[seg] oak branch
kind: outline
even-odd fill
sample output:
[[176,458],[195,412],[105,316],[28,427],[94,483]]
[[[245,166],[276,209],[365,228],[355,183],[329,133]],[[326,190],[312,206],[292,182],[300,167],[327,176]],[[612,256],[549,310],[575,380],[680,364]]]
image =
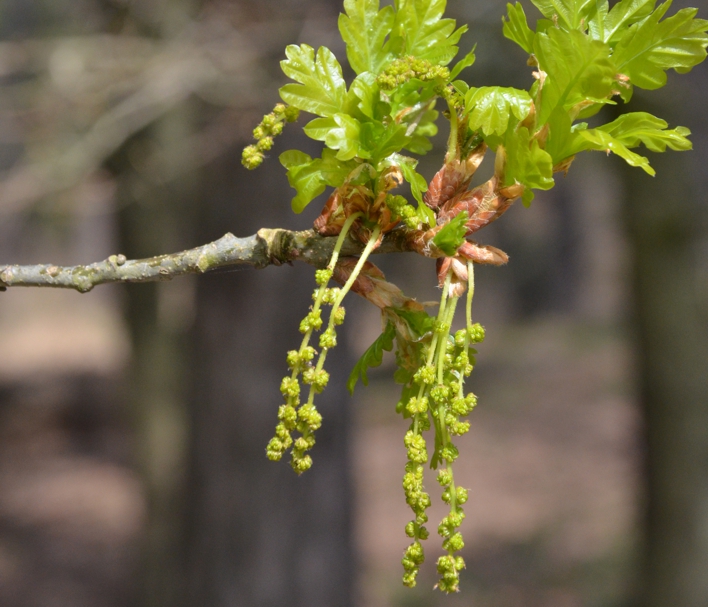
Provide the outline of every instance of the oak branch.
[[[88,292],[96,285],[120,282],[146,282],[166,280],[185,274],[199,274],[227,267],[262,269],[270,265],[280,265],[297,261],[303,261],[319,268],[326,267],[336,243],[337,237],[322,237],[313,230],[293,231],[282,229],[261,229],[255,235],[239,238],[229,233],[214,242],[181,252],[136,260],[129,260],[123,255],[112,255],[106,260],[86,265],[64,266],[49,264],[0,266],[0,290],[10,287],[48,287],[73,289],[82,293]],[[387,234],[376,253],[404,252],[410,250],[404,230],[395,230]],[[365,245],[348,237],[341,251],[341,256],[358,255]]]

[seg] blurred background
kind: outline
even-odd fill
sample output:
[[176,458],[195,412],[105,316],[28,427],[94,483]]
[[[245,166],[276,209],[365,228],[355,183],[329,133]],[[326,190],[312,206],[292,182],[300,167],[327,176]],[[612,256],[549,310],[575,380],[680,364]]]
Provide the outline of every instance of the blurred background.
[[[474,317],[488,329],[470,385],[480,398],[456,473],[472,493],[466,509],[463,592],[449,598],[432,591],[439,540],[428,540],[428,558],[415,591],[400,586],[400,564],[409,514],[401,488],[406,423],[394,413],[397,395],[391,359],[371,373],[371,385],[350,397],[343,384],[355,360],[378,334],[378,311],[351,297],[340,344],[328,364],[334,379],[319,401],[325,420],[314,451],[315,467],[301,478],[263,456],[280,401],[278,385],[315,281],[306,265],[188,277],[161,284],[103,286],[90,293],[14,289],[0,294],[0,605],[7,607],[271,607],[458,607],[705,607],[708,603],[708,195],[708,69],[703,64],[684,77],[671,72],[667,89],[635,96],[628,109],[649,111],[693,130],[694,153],[648,154],[658,173],[655,179],[602,154],[582,154],[552,192],[539,194],[530,209],[514,208],[480,237],[511,254],[508,267],[478,269]],[[292,194],[276,155],[288,148],[318,149],[292,127],[278,140],[271,159],[253,174],[240,167],[240,152],[255,124],[278,101],[277,88],[285,82],[277,64],[287,43],[325,45],[346,61],[335,26],[340,0],[5,0],[0,6],[0,263],[87,263],[120,252],[135,258],[190,248],[231,232],[244,237],[263,227],[308,228],[319,211],[319,200],[298,217],[288,209]],[[502,1],[449,0],[449,15],[471,25],[461,50],[478,43],[478,62],[463,74],[472,85],[530,85],[524,53],[501,36]],[[433,262],[409,255],[375,259],[392,281],[422,301],[437,299]],[[421,162],[421,172],[431,178],[443,153],[438,149]],[[434,505],[431,520],[444,516]]]

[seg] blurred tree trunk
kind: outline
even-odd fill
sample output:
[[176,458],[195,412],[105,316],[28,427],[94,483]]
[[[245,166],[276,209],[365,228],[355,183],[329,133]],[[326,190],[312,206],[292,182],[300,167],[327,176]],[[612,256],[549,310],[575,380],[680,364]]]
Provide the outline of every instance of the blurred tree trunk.
[[[298,478],[285,460],[275,464],[265,458],[265,446],[275,430],[277,407],[281,404],[280,379],[286,374],[285,353],[299,344],[298,324],[312,303],[310,297],[315,286],[312,268],[298,264],[288,267],[207,275],[199,279],[194,337],[193,453],[191,458],[188,605],[218,607],[347,607],[353,604],[354,561],[351,534],[352,491],[348,463],[348,407],[352,404],[343,385],[351,367],[344,335],[327,363],[333,380],[316,402],[324,418],[313,453],[314,468]],[[272,158],[252,174],[240,168],[238,151],[207,170],[199,237],[206,241],[229,230],[245,235],[265,226],[309,227],[311,219],[293,216],[288,203],[292,195],[279,164]],[[286,134],[280,148],[309,145],[301,140],[288,142]]]
[[626,170],[626,222],[634,255],[633,282],[633,309],[640,382],[640,395],[645,416],[646,476],[641,566],[636,601],[638,607],[705,607],[708,602],[708,202],[706,173],[708,128],[705,122],[705,101],[708,94],[708,70],[703,65],[688,76],[672,78],[670,94],[652,93],[632,104],[667,119],[672,126],[679,124],[692,128],[695,152],[652,154],[651,162],[659,174],[654,180],[636,169]]
[[[286,370],[285,353],[299,342],[298,323],[308,309],[314,282],[310,267],[295,267],[201,277],[197,283],[196,308],[191,309],[190,281],[133,286],[128,295],[128,316],[133,334],[134,354],[130,383],[138,426],[137,445],[150,503],[144,569],[144,605],[235,606],[346,607],[353,604],[353,549],[350,535],[351,489],[347,463],[348,441],[345,380],[349,364],[343,339],[328,365],[334,379],[319,401],[325,421],[314,450],[315,467],[299,479],[284,461],[276,465],[265,458],[265,446],[275,427],[281,377]],[[240,168],[240,150],[202,171],[164,183],[140,172],[140,160],[151,143],[166,154],[166,164],[180,167],[179,140],[189,133],[193,119],[185,109],[173,113],[130,143],[123,152],[118,202],[126,207],[122,214],[123,252],[133,257],[186,247],[221,236],[227,231],[248,235],[263,226],[297,226],[288,204],[291,194],[280,165],[273,159],[255,175]],[[299,227],[309,227],[310,220],[299,218]],[[184,329],[193,322],[188,341]],[[339,8],[339,0],[328,3]]]
[[[138,573],[141,592],[138,602],[146,607],[173,607],[183,598],[186,471],[189,454],[189,420],[187,394],[189,390],[188,347],[187,334],[192,321],[194,281],[190,280],[144,285],[127,285],[126,314],[132,337],[133,355],[128,375],[130,405],[135,427],[135,456],[145,487],[148,515]],[[184,170],[190,164],[189,152],[182,143],[196,130],[195,105],[188,102],[173,110],[143,132],[132,138],[115,157],[112,163],[118,174],[117,202],[120,209],[121,251],[131,258],[151,256],[161,252],[178,250],[194,244],[192,226],[197,195],[198,173]],[[179,35],[189,21],[194,0],[180,0],[169,3],[157,1],[141,6],[141,20],[134,23],[147,35],[169,38]],[[145,161],[159,157],[159,162],[150,165]],[[135,18],[133,14],[125,13],[122,18]]]
[[[186,393],[189,383],[186,336],[194,281],[190,280],[141,285],[126,285],[126,312],[133,343],[133,356],[128,374],[130,406],[135,426],[135,450],[137,463],[144,481],[149,513],[139,574],[142,582],[142,605],[151,606],[176,606],[183,574],[184,487],[189,433]],[[120,215],[122,251],[131,258],[150,256],[162,251],[177,250],[194,241],[189,237],[195,192],[194,174],[168,183],[161,183],[140,170],[140,159],[153,141],[172,156],[167,159],[168,164],[181,162],[178,143],[190,130],[190,118],[186,107],[167,116],[158,124],[132,140],[120,155],[122,159],[117,197],[123,209]]]

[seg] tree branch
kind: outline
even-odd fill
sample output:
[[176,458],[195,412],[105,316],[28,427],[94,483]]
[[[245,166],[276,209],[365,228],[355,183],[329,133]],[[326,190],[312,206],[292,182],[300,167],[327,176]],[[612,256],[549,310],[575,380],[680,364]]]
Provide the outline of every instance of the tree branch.
[[[88,292],[96,285],[119,282],[146,282],[166,280],[185,274],[199,274],[227,267],[263,269],[268,266],[302,261],[319,268],[325,267],[329,261],[337,237],[321,237],[314,230],[294,231],[279,229],[261,229],[255,235],[239,238],[229,233],[214,242],[181,252],[137,260],[127,260],[124,255],[112,255],[106,260],[87,265],[61,266],[50,264],[0,266],[0,290],[10,287],[49,287],[74,289],[82,293]],[[400,252],[410,251],[405,230],[395,230],[386,236],[376,253]],[[358,255],[365,245],[348,237],[341,251],[341,256]]]

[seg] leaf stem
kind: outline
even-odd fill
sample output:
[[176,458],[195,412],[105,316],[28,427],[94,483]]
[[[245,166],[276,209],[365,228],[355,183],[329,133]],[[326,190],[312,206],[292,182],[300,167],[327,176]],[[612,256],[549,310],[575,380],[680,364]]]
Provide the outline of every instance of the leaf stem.
[[[472,324],[472,303],[475,289],[474,268],[474,263],[469,259],[467,263],[468,279],[468,288],[466,304],[466,328],[469,329]],[[466,337],[466,346],[469,346],[469,334]]]
[[[426,366],[431,365],[435,359],[439,338],[440,336],[437,330],[437,327],[444,321],[447,301],[447,296],[452,278],[452,270],[447,275],[442,291],[438,314],[436,319],[436,329],[431,340],[426,359]],[[429,384],[421,383],[418,394],[419,400],[429,392]],[[419,434],[419,416],[417,413],[414,418],[414,432]]]
[[[338,309],[357,278],[368,258],[374,249],[380,234],[381,228],[377,223],[355,267],[346,283],[341,289],[332,307],[329,318],[327,329],[329,331],[334,329],[334,320]],[[316,367],[317,372],[321,371],[324,365],[327,356],[328,348],[325,347],[321,350]],[[310,386],[308,398],[308,404],[312,404],[314,400],[315,389],[314,384]],[[333,254],[333,258],[336,264],[336,258]]]
[[[438,347],[437,358],[437,365],[438,383],[443,384],[444,376],[443,378],[445,357],[447,353],[447,344],[449,333],[449,328],[447,333],[440,336],[443,343]],[[454,297],[449,300],[447,305],[446,314],[444,321],[445,326],[449,326],[451,327],[459,297]]]
[[[470,329],[472,325],[472,303],[475,289],[474,270],[474,263],[469,259],[467,263],[468,277],[468,285],[466,303],[466,328],[464,344],[465,352],[468,352],[470,341]],[[449,486],[451,498],[450,507],[453,514],[457,512],[457,500],[456,489],[454,481],[454,474],[451,463],[446,466],[450,472],[451,477],[451,481]],[[464,396],[464,372],[460,376],[458,396]],[[443,418],[442,423],[444,428],[445,423]],[[452,554],[451,550],[448,554]]]
[[[348,217],[344,224],[337,240],[329,263],[326,269],[334,270],[341,250],[350,229],[353,224],[363,213],[355,213]],[[320,309],[322,300],[327,287],[324,283],[319,288],[312,311],[316,312]],[[313,330],[309,329],[303,338],[300,348],[300,353],[308,345],[312,334]],[[294,371],[293,378],[297,375]]]
[[447,99],[448,109],[450,116],[450,131],[446,156],[445,159],[446,164],[450,162],[458,156],[458,122],[457,111],[451,99]]

